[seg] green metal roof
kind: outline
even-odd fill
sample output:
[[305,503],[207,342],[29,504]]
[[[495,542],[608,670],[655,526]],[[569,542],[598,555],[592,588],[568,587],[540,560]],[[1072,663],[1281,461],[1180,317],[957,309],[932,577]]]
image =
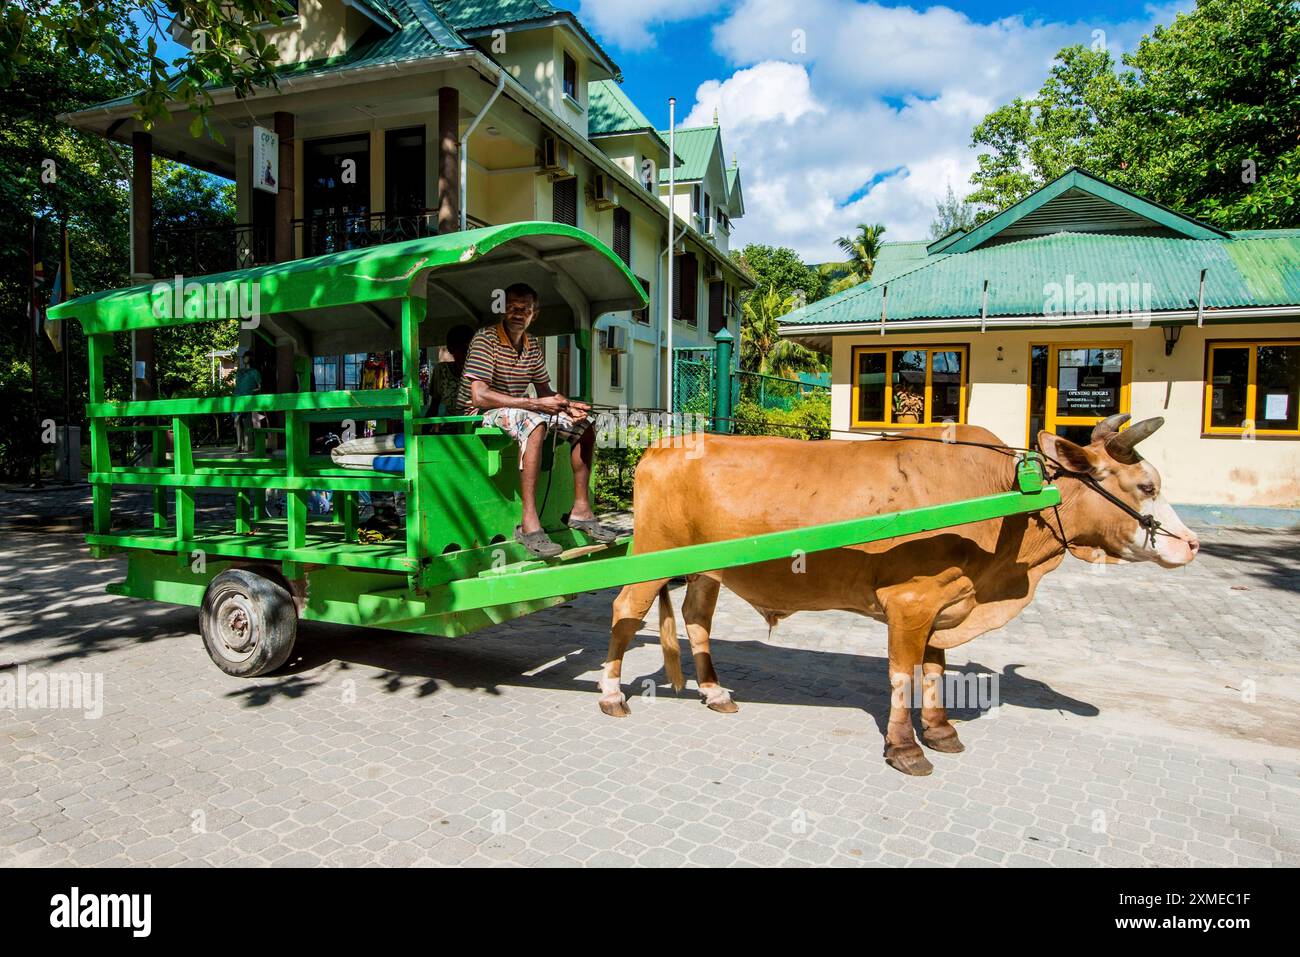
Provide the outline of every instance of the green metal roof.
[[[358,0],[376,10],[381,10],[396,21],[398,28],[391,32],[374,35],[369,32],[342,54],[282,64],[273,71],[278,78],[286,78],[329,73],[356,67],[373,66],[428,58],[447,53],[471,49],[470,44],[458,35],[435,11],[427,0]],[[134,93],[82,108],[77,113],[109,109],[130,104],[134,99]]]
[[[949,243],[941,240],[933,245],[932,252],[964,253],[990,242],[1016,235],[1027,221],[1037,217],[1036,230],[1056,232],[1062,222],[1073,224],[1076,229],[1102,232],[1121,229],[1150,228],[1193,239],[1210,239],[1227,237],[1223,231],[1128,191],[1077,168],[1073,168],[1015,204]],[[1053,204],[1058,209],[1053,213],[1048,210]]]
[[479,34],[496,27],[539,25],[558,18],[564,20],[597,52],[615,78],[621,79],[621,70],[599,43],[586,29],[573,13],[543,0],[429,0],[439,12],[457,31],[466,35]]
[[[648,300],[639,282],[614,252],[585,230],[549,222],[523,222],[426,237],[202,277],[185,277],[216,297],[246,294],[257,285],[260,315],[291,315],[304,324],[325,313],[335,333],[350,322],[376,336],[384,321],[377,304],[387,304],[389,313],[404,296],[427,297],[430,317],[461,322],[474,313],[481,324],[490,320],[494,291],[505,281],[527,281],[540,293],[542,313],[537,322],[538,334],[573,328],[574,305],[570,297],[580,295],[592,319],[606,312],[643,308]],[[48,321],[77,320],[88,334],[214,321],[232,316],[206,315],[206,306],[191,308],[190,293],[182,295],[183,315],[172,317],[173,284],[164,281],[90,294],[50,308]]]
[[364,7],[375,20],[394,29],[401,29],[402,22],[396,13],[386,0],[344,0],[345,5]]
[[[1203,240],[1064,232],[960,253],[916,257],[914,244],[889,244],[904,247],[893,259],[884,257],[872,282],[856,286],[791,313],[780,321],[787,332],[797,333],[798,326],[879,323],[884,305],[884,288],[888,288],[886,325],[916,319],[980,317],[985,280],[988,284],[987,316],[1049,316],[1049,289],[1073,290],[1074,309],[1084,313],[1085,287],[1097,297],[1120,295],[1120,285],[1139,284],[1133,311],[1187,310],[1196,308],[1201,270],[1205,269],[1205,309],[1300,305],[1300,230],[1260,230],[1245,238]],[[1103,300],[1096,311],[1108,311]],[[1131,287],[1122,291],[1131,298]]]
[[588,137],[637,133],[646,133],[658,139],[666,150],[668,145],[666,140],[625,93],[617,82],[611,79],[588,82]]
[[875,326],[912,320],[968,319],[981,317],[1092,317],[1116,314],[1119,323],[1132,314],[1195,310],[1201,297],[1200,276],[1206,274],[1203,304],[1205,310],[1300,305],[1300,229],[1250,230],[1228,233],[1136,195],[1078,169],[1072,170],[970,231],[955,230],[935,241],[893,242],[882,245],[871,281],[848,289],[788,314],[780,320],[785,331],[796,334],[800,326]]
[[[674,148],[681,161],[675,175],[676,181],[704,180],[709,164],[716,152],[720,157],[720,129],[716,125],[696,128],[678,128],[675,132]],[[661,185],[669,182],[668,169],[659,170],[659,178]],[[669,137],[669,131],[661,130],[660,135],[667,141]]]
[[903,272],[911,270],[927,257],[927,241],[910,241],[908,242],[888,242],[881,245],[872,273],[872,281],[878,283],[886,281]]

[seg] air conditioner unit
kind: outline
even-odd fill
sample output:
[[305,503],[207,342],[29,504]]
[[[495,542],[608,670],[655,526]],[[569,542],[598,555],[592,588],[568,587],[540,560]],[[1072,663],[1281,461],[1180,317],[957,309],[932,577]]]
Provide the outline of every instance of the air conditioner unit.
[[597,209],[610,209],[619,206],[619,201],[612,180],[606,174],[597,173],[592,181],[593,202]]
[[553,179],[570,177],[574,175],[573,171],[572,154],[570,145],[557,137],[549,136],[544,138],[541,153],[541,163],[542,171],[551,175]]
[[723,277],[722,271],[720,265],[715,261],[711,259],[706,261],[704,269],[704,280],[709,283],[722,281]]
[[602,351],[612,353],[626,352],[627,331],[624,326],[609,326],[603,332]]

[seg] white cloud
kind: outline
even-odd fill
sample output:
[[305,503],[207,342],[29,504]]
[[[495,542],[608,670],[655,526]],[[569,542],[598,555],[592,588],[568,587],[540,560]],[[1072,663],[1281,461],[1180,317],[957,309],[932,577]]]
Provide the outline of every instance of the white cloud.
[[[747,207],[732,242],[754,241],[792,246],[811,262],[838,258],[833,241],[862,222],[884,222],[893,240],[926,238],[935,203],[949,185],[962,194],[976,163],[969,142],[972,129],[988,112],[1015,96],[1037,90],[1055,53],[1066,44],[1095,42],[1097,29],[1113,52],[1132,43],[1154,22],[1169,22],[1176,7],[1148,9],[1148,19],[1123,24],[1027,22],[1017,16],[983,24],[945,6],[920,10],[844,0],[742,0],[714,30],[714,48],[740,68],[729,77],[700,84],[686,124],[708,123],[718,108],[727,153],[739,155]],[[846,202],[875,180],[864,196]]]
[[654,38],[650,28],[655,25],[674,21],[691,19],[716,13],[716,9],[704,6],[697,0],[582,0],[577,12],[581,22],[601,38],[625,50],[638,50],[654,45]]

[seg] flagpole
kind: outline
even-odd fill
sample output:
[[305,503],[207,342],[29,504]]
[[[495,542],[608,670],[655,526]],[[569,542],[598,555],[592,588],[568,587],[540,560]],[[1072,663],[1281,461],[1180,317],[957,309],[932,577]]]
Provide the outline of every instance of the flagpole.
[[35,446],[36,452],[33,464],[34,478],[32,488],[42,489],[40,458],[40,441],[41,425],[39,399],[38,366],[39,311],[36,294],[36,258],[37,218],[32,216],[29,233],[29,324],[32,337],[30,361],[35,435],[37,439]]
[[667,279],[666,286],[667,313],[666,334],[668,384],[667,388],[667,409],[670,416],[674,410],[675,376],[673,344],[673,307],[676,233],[675,224],[675,97],[669,97],[669,158],[668,225]]
[[[71,451],[71,400],[70,331],[68,323],[64,322],[60,331],[63,364],[64,474],[63,485],[72,484]],[[62,299],[71,299],[71,273],[68,252],[67,223],[66,218],[61,222],[60,235],[60,260],[63,276]]]

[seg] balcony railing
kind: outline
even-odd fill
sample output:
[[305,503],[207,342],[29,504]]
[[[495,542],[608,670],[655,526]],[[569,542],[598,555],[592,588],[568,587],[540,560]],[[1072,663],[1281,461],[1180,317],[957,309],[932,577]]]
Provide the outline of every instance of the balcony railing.
[[[269,225],[234,224],[222,226],[193,226],[156,229],[154,237],[154,273],[159,276],[182,275],[202,275],[244,268],[275,261],[274,229]],[[302,258],[334,252],[402,241],[437,234],[437,209],[423,209],[410,214],[392,215],[385,213],[351,214],[297,219],[292,222],[297,255]],[[466,216],[470,228],[491,225],[472,216]]]

